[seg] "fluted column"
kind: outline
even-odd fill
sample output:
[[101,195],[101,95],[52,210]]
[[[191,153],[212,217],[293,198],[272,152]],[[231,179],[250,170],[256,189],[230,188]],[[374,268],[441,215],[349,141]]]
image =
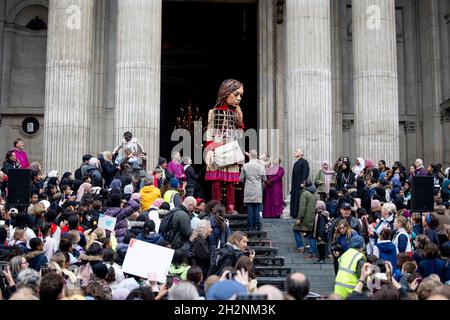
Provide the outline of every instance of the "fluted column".
[[395,16],[395,0],[352,0],[354,79],[355,121],[356,156],[377,161],[383,158],[389,166],[399,159],[399,127],[398,104],[398,87]]
[[304,153],[304,158],[308,160],[310,165],[310,178],[314,178],[321,165],[321,161],[326,160],[331,161],[332,148],[331,143],[332,117],[331,92],[331,41],[330,0],[286,0],[286,78],[287,136],[288,141],[287,148],[288,170],[291,170],[294,160],[293,153],[296,148],[301,148]]
[[57,170],[61,173],[65,171],[72,171],[76,169],[81,161],[82,155],[89,150],[89,130],[90,126],[89,115],[91,95],[92,47],[94,0],[51,0],[49,4],[49,18],[47,48],[46,85],[44,125],[44,171]]
[[142,146],[148,154],[148,165],[153,168],[159,155],[160,125],[160,74],[161,52],[161,26],[162,0],[118,0],[117,39],[116,84],[115,121],[115,133],[116,143],[121,140],[125,131],[131,131],[139,140]]
[[107,10],[108,0],[95,0],[95,20],[93,50],[93,62],[92,69],[93,73],[92,82],[92,104],[91,113],[90,150],[91,154],[96,155],[100,152],[104,151],[105,145],[105,130],[104,126],[105,112],[105,101],[107,74],[106,76],[107,57],[106,50],[107,52],[106,43],[107,39],[106,34],[107,20]]

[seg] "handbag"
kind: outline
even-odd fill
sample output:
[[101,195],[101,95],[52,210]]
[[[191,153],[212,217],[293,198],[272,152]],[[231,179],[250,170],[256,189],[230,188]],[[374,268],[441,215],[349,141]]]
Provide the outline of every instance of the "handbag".
[[214,151],[214,163],[216,167],[220,168],[239,163],[244,162],[245,158],[243,153],[237,141],[231,142],[218,147]]

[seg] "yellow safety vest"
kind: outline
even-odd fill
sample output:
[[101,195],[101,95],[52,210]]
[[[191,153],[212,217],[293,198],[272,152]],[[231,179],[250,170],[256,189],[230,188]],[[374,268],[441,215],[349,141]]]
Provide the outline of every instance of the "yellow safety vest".
[[173,209],[175,207],[174,202],[174,198],[177,193],[178,195],[178,191],[174,190],[169,190],[165,192],[164,197],[164,201],[170,204],[170,209]]
[[334,292],[340,295],[345,299],[352,293],[357,283],[357,277],[356,273],[357,265],[358,261],[362,258],[366,261],[366,259],[364,255],[358,251],[352,248],[350,248],[338,259],[339,263],[339,270],[336,277],[335,282],[335,288]]

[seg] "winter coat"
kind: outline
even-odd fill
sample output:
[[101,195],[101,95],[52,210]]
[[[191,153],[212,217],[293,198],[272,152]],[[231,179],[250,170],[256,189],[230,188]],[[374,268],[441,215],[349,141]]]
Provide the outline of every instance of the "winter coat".
[[210,267],[208,271],[208,276],[215,274],[216,275],[221,275],[224,268],[229,267],[229,266],[234,267],[239,258],[245,254],[235,246],[229,243],[228,242],[225,246],[215,252],[212,256]]
[[379,258],[383,259],[385,261],[390,261],[393,267],[395,268],[397,264],[396,255],[397,257],[398,252],[397,248],[395,244],[388,240],[384,240],[375,244],[373,254]]
[[189,238],[192,234],[192,230],[190,221],[190,217],[186,208],[182,205],[181,205],[175,209],[173,219],[173,226],[174,238],[171,244],[171,249],[178,249],[182,247],[189,244]]
[[140,200],[141,204],[141,210],[144,211],[149,210],[153,203],[156,199],[161,198],[161,194],[160,189],[159,189],[153,185],[149,185],[151,186],[145,186],[140,190],[141,198]]
[[211,259],[211,251],[209,242],[201,236],[197,236],[191,244],[190,249],[192,256],[192,265],[199,266],[202,270],[205,279],[207,276]]
[[48,263],[47,257],[45,255],[43,251],[32,251],[34,252],[27,253],[24,257],[27,261],[29,265],[29,269],[30,267],[38,272],[40,272],[41,268],[44,264]]
[[326,226],[329,221],[329,213],[326,211],[318,211],[320,212],[316,212],[313,230],[313,238],[317,240],[319,240],[319,244],[327,243],[328,235],[326,231]]
[[92,181],[91,183],[93,187],[103,187],[103,179],[102,174],[100,169],[95,166],[91,165],[86,165],[82,167],[81,171],[83,176],[87,175],[91,177]]
[[339,215],[339,204],[337,199],[332,199],[328,201],[327,200],[326,207],[327,210],[330,214],[330,218],[337,218]]
[[450,225],[450,210],[446,210],[445,206],[440,205],[442,206],[435,206],[434,208],[434,212],[430,213],[438,220],[438,225],[436,228],[438,234],[446,234],[445,224]]
[[298,214],[301,193],[303,189],[301,186],[308,179],[310,170],[308,160],[301,158],[295,162],[293,167],[291,188],[290,195],[290,215],[294,218],[296,218]]
[[[317,192],[320,193],[325,193],[325,173],[321,168],[318,173],[314,182],[317,188]],[[334,187],[336,183],[336,178],[337,174],[335,172],[331,174],[330,184],[329,188],[334,188]]]
[[442,280],[444,279],[445,263],[445,261],[439,258],[425,258],[419,263],[417,271],[423,278],[425,278],[432,274],[437,274],[440,278]]
[[425,230],[425,235],[429,238],[430,242],[436,244],[438,247],[439,245],[439,239],[438,234],[436,230],[437,229],[429,229]]
[[10,169],[16,169],[20,168],[20,166],[18,162],[16,162],[9,160],[7,160],[3,162],[3,166],[1,170],[2,171],[3,171],[7,176]]
[[[342,235],[341,235],[335,239],[335,240],[332,244],[332,251],[339,251],[341,254],[348,250],[350,247],[350,242],[351,238],[349,239],[348,240],[346,234]],[[352,229],[351,236],[352,237],[358,234],[357,233],[357,232],[353,230]]]
[[263,191],[262,184],[266,180],[265,169],[264,165],[259,162],[259,161],[255,159],[248,162],[249,163],[244,164],[240,176],[240,181],[244,183],[244,203],[262,203],[262,195]]
[[139,240],[147,242],[155,245],[160,244],[158,243],[164,240],[164,239],[162,236],[155,232],[152,232],[148,234],[141,233],[137,235],[136,239]]
[[10,246],[6,246],[2,244],[0,244],[0,261],[6,261],[11,253],[12,251],[12,247]]
[[316,210],[315,207],[316,203],[319,199],[319,196],[314,186],[310,186],[303,191],[300,197],[300,204],[297,219],[301,220],[300,224],[294,223],[294,230],[298,231],[307,232],[312,231],[314,222],[314,218]]
[[118,169],[117,168],[117,164],[116,166],[113,162],[107,161],[102,157],[99,158],[102,170],[102,176],[105,181],[104,185],[106,186],[104,187],[109,187]]
[[345,172],[343,171],[338,173],[337,177],[337,181],[336,188],[338,192],[344,188],[350,189],[351,188],[352,188],[355,181],[355,177],[354,173],[350,170],[349,170]]
[[230,237],[231,231],[229,227],[226,223],[223,223],[223,231],[221,231],[219,226],[216,221],[216,218],[213,214],[210,218],[210,223],[212,230],[212,231],[209,237],[210,247],[211,245],[211,250],[213,250],[218,247],[217,246],[220,239],[221,243],[221,247],[223,247],[227,242],[229,235]]
[[123,209],[119,207],[110,207],[105,211],[105,215],[117,218],[116,219],[115,231],[118,242],[122,242],[123,238],[127,231],[127,223],[126,218],[135,212],[139,210],[139,205],[135,200],[130,200],[127,207]]
[[195,169],[190,165],[188,166],[186,166],[184,170],[187,181],[186,189],[187,188],[194,188],[194,190],[197,186],[197,180],[199,179],[200,175],[195,173]]
[[83,254],[81,254],[79,258],[81,265],[78,272],[78,276],[81,280],[81,287],[84,288],[88,285],[91,279],[94,274],[93,273],[92,266],[103,262],[102,256],[91,256]]

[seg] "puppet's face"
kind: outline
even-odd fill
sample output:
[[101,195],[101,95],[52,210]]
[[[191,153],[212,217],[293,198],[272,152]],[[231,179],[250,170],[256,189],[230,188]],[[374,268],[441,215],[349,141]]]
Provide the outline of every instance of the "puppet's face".
[[227,97],[225,101],[227,105],[234,107],[238,107],[239,106],[244,93],[243,87],[240,87],[239,89],[232,93]]

